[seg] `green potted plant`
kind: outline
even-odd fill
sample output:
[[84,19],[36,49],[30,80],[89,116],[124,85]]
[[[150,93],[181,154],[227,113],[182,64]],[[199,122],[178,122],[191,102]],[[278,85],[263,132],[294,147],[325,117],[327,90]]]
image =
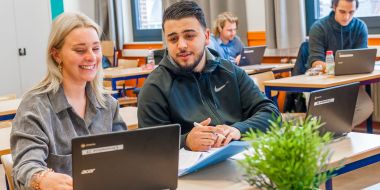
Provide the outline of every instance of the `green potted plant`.
[[330,155],[330,151],[324,146],[332,140],[332,133],[327,133],[321,136],[317,129],[322,126],[319,120],[308,117],[305,121],[301,120],[287,121],[281,122],[281,118],[271,122],[270,129],[265,133],[258,131],[251,131],[247,133],[243,139],[249,141],[252,148],[245,154],[245,158],[239,162],[243,167],[244,173],[244,179],[251,185],[261,189],[272,190],[288,190],[319,189],[320,185],[326,181],[331,176],[332,170],[327,171],[327,165]]

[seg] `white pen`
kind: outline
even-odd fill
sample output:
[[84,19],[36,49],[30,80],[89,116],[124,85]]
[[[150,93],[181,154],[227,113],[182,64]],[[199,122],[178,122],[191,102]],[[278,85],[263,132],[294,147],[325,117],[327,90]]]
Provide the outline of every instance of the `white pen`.
[[[226,137],[224,135],[213,132],[212,133],[216,135],[217,135],[218,138],[222,138],[224,140]],[[196,127],[205,127],[199,123],[195,122],[192,124]]]
[[196,127],[202,127],[204,126],[199,123],[195,122],[192,124]]

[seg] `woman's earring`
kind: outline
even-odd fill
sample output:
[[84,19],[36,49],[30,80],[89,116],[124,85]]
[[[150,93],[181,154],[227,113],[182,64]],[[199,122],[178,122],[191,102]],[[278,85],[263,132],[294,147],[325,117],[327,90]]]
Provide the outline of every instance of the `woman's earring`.
[[58,68],[61,73],[62,73],[62,66],[60,61],[58,64]]

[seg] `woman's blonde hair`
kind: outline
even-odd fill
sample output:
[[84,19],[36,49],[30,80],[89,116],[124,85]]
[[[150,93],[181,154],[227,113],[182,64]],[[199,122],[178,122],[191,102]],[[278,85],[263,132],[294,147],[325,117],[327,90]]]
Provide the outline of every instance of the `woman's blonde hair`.
[[[57,92],[63,79],[63,77],[58,66],[59,65],[53,57],[53,49],[60,50],[64,43],[65,38],[70,32],[77,28],[94,28],[99,36],[101,35],[101,31],[99,26],[92,20],[87,16],[81,13],[75,12],[66,12],[57,17],[53,23],[52,26],[48,42],[47,50],[46,55],[47,69],[47,73],[43,80],[33,87],[30,92],[35,94],[39,94],[52,91]],[[105,105],[105,101],[103,85],[103,73],[102,66],[100,63],[98,67],[97,73],[93,81],[89,82],[98,102],[104,107]]]
[[230,22],[231,23],[236,23],[236,27],[238,27],[238,17],[236,16],[231,12],[224,12],[218,15],[216,20],[214,24],[213,32],[215,36],[220,36],[220,31],[218,30],[222,30],[224,28],[226,21]]

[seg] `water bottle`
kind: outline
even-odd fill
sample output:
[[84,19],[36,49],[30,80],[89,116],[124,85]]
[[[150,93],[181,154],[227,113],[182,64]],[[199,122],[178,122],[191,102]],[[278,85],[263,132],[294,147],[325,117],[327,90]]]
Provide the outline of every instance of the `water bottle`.
[[148,53],[147,60],[146,68],[149,69],[153,69],[155,65],[154,54],[153,50],[149,49]]
[[335,71],[334,73],[335,68],[335,64],[334,60],[333,51],[327,51],[326,54],[326,61],[325,59],[326,65],[326,73],[329,75],[334,75]]

